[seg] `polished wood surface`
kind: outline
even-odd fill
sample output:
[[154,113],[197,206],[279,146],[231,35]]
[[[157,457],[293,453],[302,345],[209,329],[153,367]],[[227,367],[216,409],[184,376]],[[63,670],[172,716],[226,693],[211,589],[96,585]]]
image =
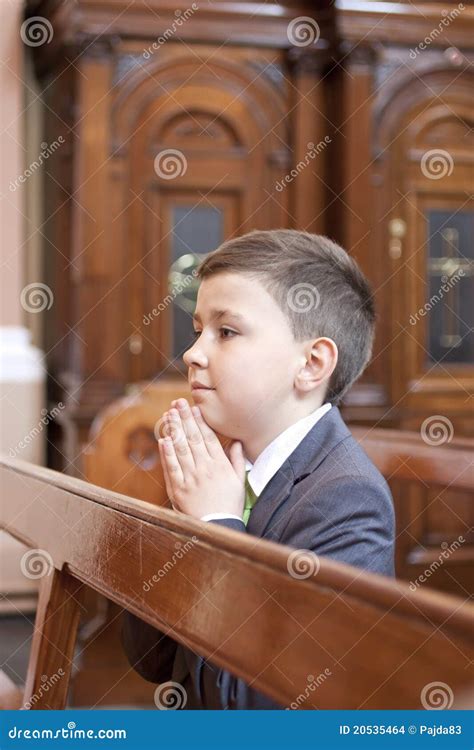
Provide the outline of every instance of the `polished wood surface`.
[[[306,708],[419,708],[422,688],[434,680],[446,682],[455,693],[473,686],[469,668],[472,658],[474,605],[460,599],[428,591],[411,591],[408,585],[321,558],[309,577],[298,580],[289,574],[289,548],[194,520],[164,508],[153,506],[17,460],[2,460],[0,473],[3,487],[0,526],[30,546],[48,551],[54,568],[42,581],[40,611],[52,601],[51,593],[58,584],[64,601],[71,579],[89,586],[248,682],[286,706],[308,687],[308,672],[318,674],[326,668],[332,672],[323,689],[307,702]],[[43,638],[31,662],[30,684],[36,684],[36,665],[47,663],[51,671],[67,662],[70,642],[62,655]],[[64,707],[64,687],[55,694],[52,708]],[[160,570],[167,570],[157,584],[149,584]],[[75,612],[67,612],[73,631]],[[182,552],[178,565],[175,560],[178,549]]]
[[429,485],[468,491],[474,494],[474,438],[456,438],[439,445],[429,445],[418,432],[406,430],[382,429],[350,426],[353,434],[382,474],[388,479],[425,483]]

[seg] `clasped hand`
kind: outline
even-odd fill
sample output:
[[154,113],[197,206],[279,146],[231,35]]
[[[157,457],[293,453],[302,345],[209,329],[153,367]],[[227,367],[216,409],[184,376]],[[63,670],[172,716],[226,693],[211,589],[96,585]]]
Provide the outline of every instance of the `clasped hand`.
[[158,440],[167,493],[174,509],[198,519],[205,515],[219,512],[242,516],[244,504],[245,461],[241,442],[235,440],[231,445],[227,456],[216,434],[205,421],[198,406],[190,407],[185,398],[172,402],[172,408],[163,415],[164,433],[167,436]]

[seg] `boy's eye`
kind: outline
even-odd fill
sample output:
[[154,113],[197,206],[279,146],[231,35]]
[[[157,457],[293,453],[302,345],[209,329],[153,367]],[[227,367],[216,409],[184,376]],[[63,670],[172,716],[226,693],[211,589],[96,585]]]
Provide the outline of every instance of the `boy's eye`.
[[[229,338],[229,336],[223,334],[228,334],[237,335],[236,332],[231,329],[225,327],[221,327],[219,330],[222,335],[223,339]],[[193,330],[192,335],[192,339],[196,339],[200,336],[201,332],[202,331],[197,331]]]
[[[233,335],[237,335],[236,332],[230,329],[223,327],[220,330],[221,333],[228,333]],[[224,336],[224,338],[229,338],[229,336]]]

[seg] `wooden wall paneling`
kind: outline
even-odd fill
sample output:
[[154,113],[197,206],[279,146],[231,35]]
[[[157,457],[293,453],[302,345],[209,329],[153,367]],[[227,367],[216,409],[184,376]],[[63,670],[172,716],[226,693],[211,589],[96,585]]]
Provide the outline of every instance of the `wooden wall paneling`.
[[292,149],[293,153],[292,168],[303,165],[292,182],[289,190],[291,195],[290,218],[292,227],[320,234],[325,234],[325,210],[328,200],[332,200],[326,180],[328,156],[328,147],[333,140],[335,127],[327,115],[326,92],[327,46],[329,42],[320,38],[321,48],[309,49],[305,47],[292,49],[289,54],[294,76],[293,104],[291,110],[293,137]]
[[[172,208],[187,200],[193,205],[224,206],[225,237],[255,226],[275,226],[275,205],[269,201],[270,187],[275,178],[280,176],[280,164],[276,175],[273,155],[284,143],[286,125],[284,121],[285,103],[282,98],[284,82],[275,60],[279,53],[235,50],[214,57],[215,49],[208,47],[184,50],[181,45],[169,44],[163,53],[145,63],[136,50],[129,45],[120,53],[127,63],[116,88],[113,115],[115,148],[128,162],[130,206],[127,215],[130,271],[128,275],[129,323],[134,328],[136,337],[147,336],[142,326],[143,318],[154,306],[150,300],[168,294],[166,277],[173,231],[169,221]],[[157,336],[155,354],[144,351],[148,348],[141,340],[129,356],[128,381],[153,377],[160,366],[169,365],[169,309],[153,329]],[[155,160],[172,148],[182,163],[180,172],[173,180],[155,170]],[[199,61],[213,59],[205,66]]]
[[[468,134],[473,115],[466,98],[470,75],[466,69],[459,70],[444,56],[439,54],[428,64],[423,62],[419,73],[413,72],[405,65],[393,76],[376,105],[377,145],[386,152],[384,175],[385,203],[382,216],[386,224],[386,236],[390,241],[389,222],[394,219],[405,221],[406,230],[399,258],[393,256],[392,283],[389,289],[392,300],[392,346],[391,393],[393,401],[407,417],[417,411],[421,415],[429,400],[422,406],[421,395],[425,380],[431,396],[435,398],[435,373],[439,374],[440,390],[446,392],[445,382],[451,379],[451,371],[459,370],[456,366],[434,365],[427,362],[426,317],[422,316],[415,326],[410,324],[410,315],[417,313],[427,299],[427,223],[423,212],[429,205],[455,208],[456,199],[461,206],[469,182],[468,165],[463,165],[465,147],[459,131],[464,121],[464,134]],[[435,146],[451,153],[453,159],[460,162],[459,167],[439,180],[423,174],[420,159]],[[450,92],[444,103],[439,98],[447,88]],[[464,400],[466,395],[460,387],[457,394]],[[464,377],[469,379],[469,371],[464,366]]]
[[339,231],[342,243],[359,264],[373,286],[379,323],[371,363],[345,400],[347,418],[358,423],[368,420],[377,420],[377,423],[388,424],[393,420],[393,414],[388,408],[387,369],[385,365],[386,331],[380,327],[387,309],[384,285],[386,265],[384,256],[387,249],[378,241],[377,224],[374,207],[377,191],[374,166],[377,155],[373,148],[373,113],[376,83],[375,76],[377,54],[374,47],[363,42],[356,44],[345,42],[340,45],[337,59],[339,83],[342,100],[339,125],[341,136],[339,140],[339,153],[334,156],[341,161],[340,202],[339,210],[343,217],[342,226]]

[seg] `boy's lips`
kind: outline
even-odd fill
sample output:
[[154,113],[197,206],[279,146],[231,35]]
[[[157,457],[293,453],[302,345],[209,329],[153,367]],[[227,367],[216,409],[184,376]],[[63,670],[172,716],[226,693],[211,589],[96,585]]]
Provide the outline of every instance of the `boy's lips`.
[[214,390],[214,389],[196,380],[191,382],[191,389],[194,390]]

